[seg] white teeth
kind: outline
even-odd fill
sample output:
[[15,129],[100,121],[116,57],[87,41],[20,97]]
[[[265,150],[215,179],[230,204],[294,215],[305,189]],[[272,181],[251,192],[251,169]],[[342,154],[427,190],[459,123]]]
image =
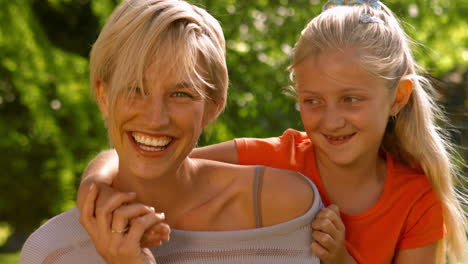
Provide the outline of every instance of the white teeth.
[[334,136],[326,136],[328,139],[337,141],[339,140],[343,140],[350,137],[350,136],[332,137]]
[[150,147],[142,145],[139,145],[140,148],[147,151],[160,151],[164,149],[164,147],[158,148]]
[[[146,150],[153,151],[161,150],[162,148],[160,147],[164,147],[168,145],[172,140],[172,138],[167,136],[159,137],[151,137],[140,134],[138,134],[134,132],[133,134],[132,132],[132,137],[134,138],[137,143],[146,145],[148,146],[144,146],[140,145],[141,148]],[[149,149],[145,149],[145,147],[147,148]]]

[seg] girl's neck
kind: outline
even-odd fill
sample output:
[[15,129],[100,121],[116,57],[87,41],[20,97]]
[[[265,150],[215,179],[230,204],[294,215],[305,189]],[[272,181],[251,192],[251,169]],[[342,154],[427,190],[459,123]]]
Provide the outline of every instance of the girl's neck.
[[373,156],[369,155],[354,163],[349,166],[338,166],[326,159],[320,159],[320,155],[317,155],[317,165],[321,179],[330,203],[338,205],[341,211],[353,215],[364,212],[376,204],[383,192],[386,180],[386,164],[385,159],[376,154]]
[[196,163],[193,159],[186,158],[180,165],[179,167],[172,170],[168,170],[164,175],[155,175],[149,179],[136,176],[131,173],[130,170],[120,167],[119,172],[113,183],[113,187],[122,192],[135,192],[137,195],[137,201],[146,205],[154,207],[158,212],[165,212],[166,214],[170,211],[182,206],[184,201],[194,193],[195,176],[197,168]]
[[341,184],[349,187],[358,186],[367,182],[377,180],[382,180],[385,176],[385,172],[386,164],[385,159],[378,154],[378,150],[375,152],[361,157],[353,163],[346,165],[339,165],[322,156],[320,152],[316,152],[317,167],[323,181],[324,179],[333,182],[339,181]]

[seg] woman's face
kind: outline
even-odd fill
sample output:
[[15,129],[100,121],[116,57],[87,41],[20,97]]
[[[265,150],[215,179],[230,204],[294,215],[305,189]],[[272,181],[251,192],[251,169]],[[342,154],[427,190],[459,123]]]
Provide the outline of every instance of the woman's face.
[[172,75],[162,79],[158,78],[158,74],[150,66],[145,77],[146,89],[146,96],[138,88],[131,99],[126,99],[126,96],[119,96],[115,104],[112,115],[108,115],[108,126],[110,138],[119,156],[119,172],[149,179],[175,173],[178,168],[194,147],[202,131],[208,120],[206,108],[210,105],[197,91],[194,87],[184,80],[178,79]]

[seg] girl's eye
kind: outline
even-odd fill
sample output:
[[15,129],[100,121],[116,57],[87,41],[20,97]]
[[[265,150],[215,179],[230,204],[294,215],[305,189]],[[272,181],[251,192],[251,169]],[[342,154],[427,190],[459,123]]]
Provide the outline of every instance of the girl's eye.
[[360,99],[356,97],[345,97],[344,100],[345,102],[349,102],[352,103],[360,101]]

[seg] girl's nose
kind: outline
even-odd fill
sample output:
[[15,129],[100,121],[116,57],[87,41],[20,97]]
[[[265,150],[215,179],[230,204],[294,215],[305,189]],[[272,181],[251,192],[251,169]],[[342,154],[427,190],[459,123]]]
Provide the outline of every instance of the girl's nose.
[[345,127],[346,122],[344,117],[340,110],[336,107],[330,106],[329,108],[328,106],[324,114],[322,121],[325,127],[328,131],[335,131],[344,127]]

